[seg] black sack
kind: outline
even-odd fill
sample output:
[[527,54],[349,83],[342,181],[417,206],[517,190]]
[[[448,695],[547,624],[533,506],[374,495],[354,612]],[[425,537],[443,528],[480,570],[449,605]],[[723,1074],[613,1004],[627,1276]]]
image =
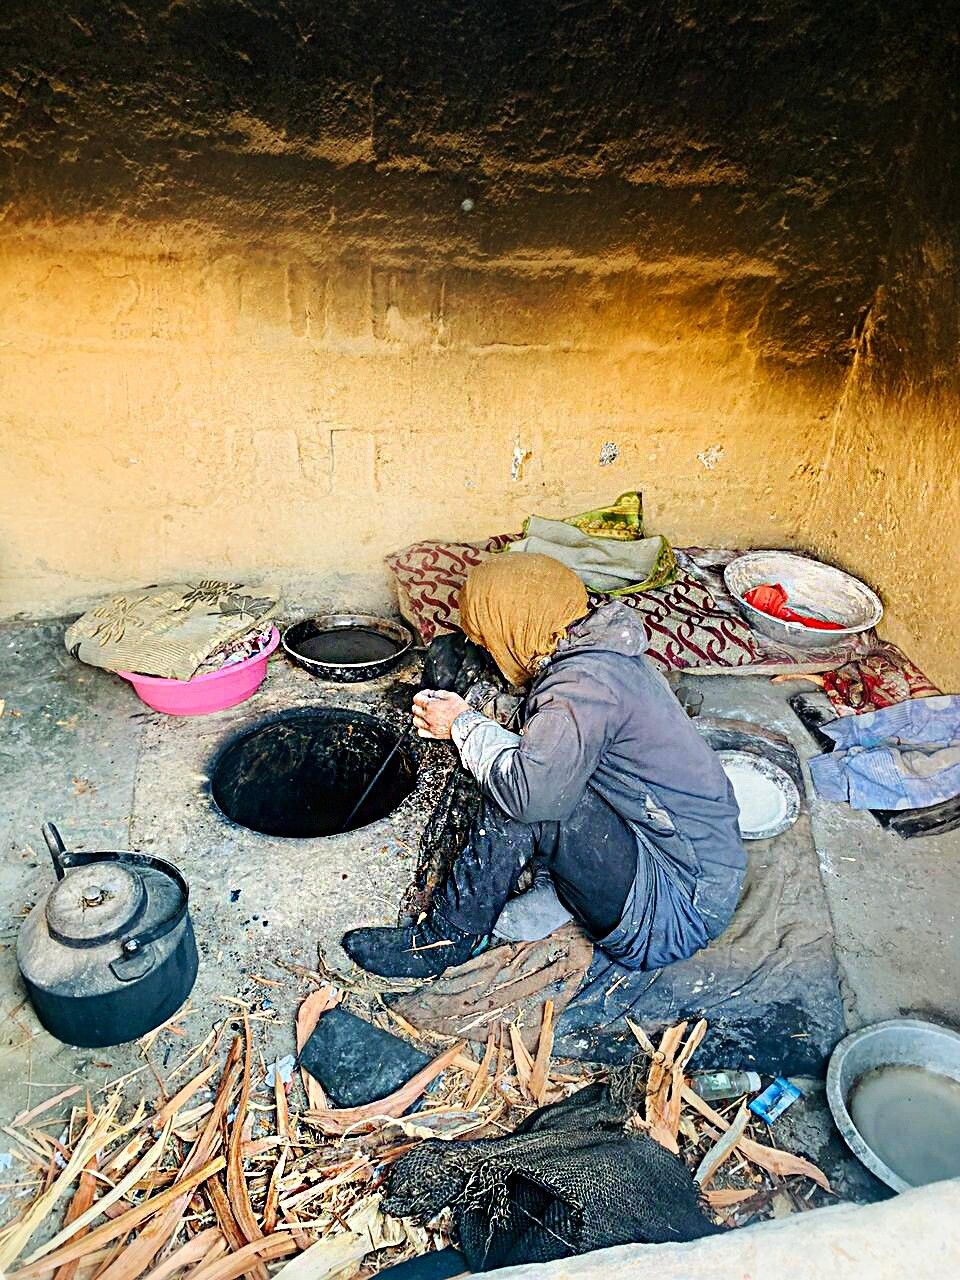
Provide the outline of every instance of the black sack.
[[706,1215],[696,1183],[684,1162],[644,1134],[624,1132],[634,1088],[634,1072],[617,1073],[608,1084],[592,1084],[563,1101],[537,1110],[508,1137],[464,1141],[427,1140],[394,1164],[383,1204],[384,1212],[425,1222],[449,1206],[460,1246],[473,1272],[554,1260],[620,1244],[689,1241],[721,1231]]

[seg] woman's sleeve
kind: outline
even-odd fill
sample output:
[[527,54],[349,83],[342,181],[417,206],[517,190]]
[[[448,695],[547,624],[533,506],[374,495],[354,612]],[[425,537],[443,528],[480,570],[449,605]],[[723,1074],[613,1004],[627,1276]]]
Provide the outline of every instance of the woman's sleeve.
[[453,735],[465,767],[478,779],[484,792],[510,816],[525,822],[567,819],[572,814],[598,764],[609,737],[615,705],[610,692],[587,679],[566,678],[552,683],[534,695],[534,708],[519,736],[475,714],[466,713],[455,722]]

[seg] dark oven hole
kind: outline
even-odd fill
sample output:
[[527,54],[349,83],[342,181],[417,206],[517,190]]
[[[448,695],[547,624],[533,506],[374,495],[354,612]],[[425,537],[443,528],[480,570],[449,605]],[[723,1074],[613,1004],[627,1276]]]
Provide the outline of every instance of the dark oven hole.
[[293,838],[319,837],[362,827],[392,812],[415,787],[416,767],[413,752],[402,746],[348,827],[343,826],[361,794],[398,740],[398,731],[370,714],[342,709],[316,709],[307,713],[291,712],[250,730],[226,745],[214,759],[210,775],[212,797],[223,814],[233,822],[266,835]]

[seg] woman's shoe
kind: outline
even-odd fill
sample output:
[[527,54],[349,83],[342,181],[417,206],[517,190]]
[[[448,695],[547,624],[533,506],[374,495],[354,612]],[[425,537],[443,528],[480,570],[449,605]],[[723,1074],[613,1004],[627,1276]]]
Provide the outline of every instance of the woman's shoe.
[[427,920],[417,925],[397,927],[367,927],[351,930],[342,937],[341,944],[352,960],[366,971],[388,978],[425,978],[436,977],[450,967],[463,963],[470,958],[480,938],[464,934],[451,926],[436,928]]

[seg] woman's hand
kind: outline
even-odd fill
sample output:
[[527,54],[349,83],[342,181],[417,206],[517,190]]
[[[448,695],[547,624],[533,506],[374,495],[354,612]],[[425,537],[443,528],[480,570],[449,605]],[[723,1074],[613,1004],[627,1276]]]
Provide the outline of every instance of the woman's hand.
[[423,738],[446,740],[451,737],[451,727],[454,721],[461,713],[470,709],[469,704],[456,693],[447,691],[423,690],[413,698],[413,720],[419,736]]

